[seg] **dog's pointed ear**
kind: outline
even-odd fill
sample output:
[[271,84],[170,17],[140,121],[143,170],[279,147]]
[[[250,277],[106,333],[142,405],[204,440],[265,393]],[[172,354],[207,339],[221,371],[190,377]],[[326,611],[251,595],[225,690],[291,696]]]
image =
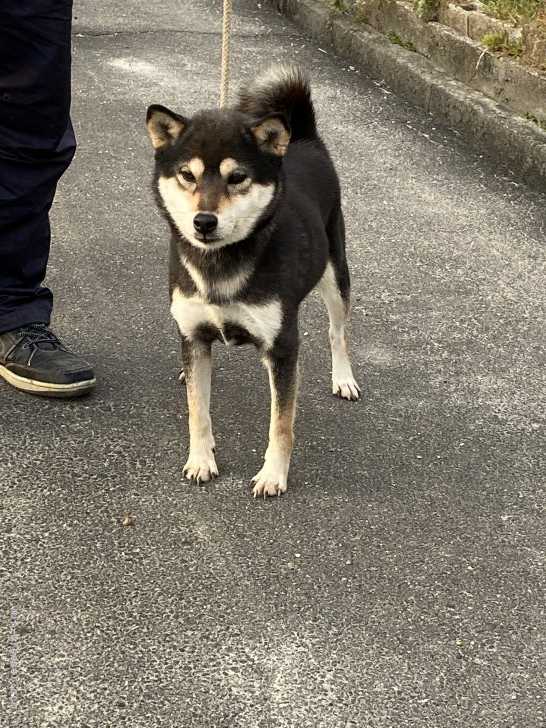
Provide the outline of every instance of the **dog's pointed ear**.
[[153,145],[157,149],[166,145],[174,143],[187,126],[187,122],[185,118],[160,105],[152,105],[147,109],[146,123]]
[[288,123],[283,115],[275,113],[267,115],[251,125],[250,128],[257,140],[260,147],[277,156],[283,156],[286,152],[290,139],[291,132]]

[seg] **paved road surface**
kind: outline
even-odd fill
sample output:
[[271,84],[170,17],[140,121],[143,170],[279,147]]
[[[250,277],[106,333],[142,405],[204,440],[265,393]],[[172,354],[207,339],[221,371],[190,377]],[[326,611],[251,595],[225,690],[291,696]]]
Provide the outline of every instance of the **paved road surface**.
[[[544,200],[462,143],[454,134],[313,43],[263,2],[235,0],[234,83],[271,60],[295,59],[311,72],[322,132],[334,155],[343,184],[353,282],[352,355],[365,397],[356,406],[330,397],[326,313],[314,295],[302,310],[302,382],[291,481],[287,497],[265,502],[251,499],[250,477],[259,469],[266,440],[269,404],[266,378],[254,351],[217,349],[212,409],[222,477],[212,487],[190,488],[181,477],[187,439],[184,393],[176,381],[179,342],[169,315],[166,284],[167,232],[152,203],[149,187],[152,152],[143,122],[147,104],[160,102],[185,113],[217,103],[221,3],[206,1],[79,0],[74,28],[74,119],[81,148],[60,186],[54,210],[55,237],[48,280],[56,294],[55,329],[95,364],[99,383],[95,395],[78,402],[44,401],[0,386],[4,677],[2,725],[20,727],[345,728],[459,727],[537,728],[545,722],[544,515]],[[133,528],[119,525],[126,514],[136,519]]]

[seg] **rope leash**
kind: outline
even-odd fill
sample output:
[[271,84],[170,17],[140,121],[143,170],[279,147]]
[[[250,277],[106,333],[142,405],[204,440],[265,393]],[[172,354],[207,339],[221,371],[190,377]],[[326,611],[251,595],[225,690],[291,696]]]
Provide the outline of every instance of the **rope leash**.
[[229,82],[230,49],[231,31],[232,7],[232,0],[224,0],[223,5],[222,51],[221,60],[221,78],[220,101],[220,107],[223,108],[227,105]]

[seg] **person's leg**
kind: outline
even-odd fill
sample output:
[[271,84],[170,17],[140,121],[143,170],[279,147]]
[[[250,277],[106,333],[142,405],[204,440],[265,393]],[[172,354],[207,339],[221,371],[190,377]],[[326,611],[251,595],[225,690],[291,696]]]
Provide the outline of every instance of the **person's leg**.
[[69,165],[75,150],[75,140],[69,116],[71,88],[71,26],[72,0],[11,0],[0,3],[0,376],[15,387],[24,391],[47,396],[70,397],[86,393],[95,385],[92,367],[66,348],[48,328],[53,302],[51,291],[41,285],[45,277],[50,245],[49,213],[58,180]]
[[71,57],[70,43],[72,0],[20,0],[0,4],[0,333],[33,323],[49,324],[52,305],[52,293],[41,284],[45,276],[50,244],[49,212],[58,180],[69,165],[75,151],[75,140],[69,118]]

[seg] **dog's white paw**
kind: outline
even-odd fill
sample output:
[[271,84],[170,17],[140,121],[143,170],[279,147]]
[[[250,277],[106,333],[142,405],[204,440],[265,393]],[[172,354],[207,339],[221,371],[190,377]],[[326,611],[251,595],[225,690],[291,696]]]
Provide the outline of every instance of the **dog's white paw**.
[[360,388],[353,377],[350,376],[343,379],[335,380],[333,382],[332,390],[333,394],[350,401],[357,401],[360,397]]
[[218,471],[214,455],[212,450],[208,452],[191,453],[184,467],[183,472],[184,476],[193,484],[199,484],[203,482],[207,482],[212,480],[218,476]]
[[268,465],[267,461],[257,475],[252,478],[253,490],[253,494],[255,498],[263,495],[264,499],[268,496],[279,496],[287,490],[287,474],[285,469]]

